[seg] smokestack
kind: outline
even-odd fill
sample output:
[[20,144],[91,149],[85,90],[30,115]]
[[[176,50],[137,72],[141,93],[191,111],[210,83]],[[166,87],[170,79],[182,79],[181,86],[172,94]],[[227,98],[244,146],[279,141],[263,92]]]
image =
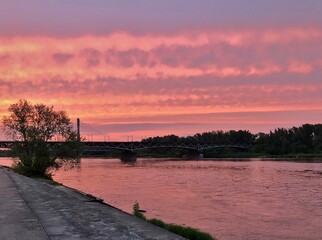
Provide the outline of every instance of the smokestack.
[[80,142],[80,120],[81,119],[77,118],[77,141]]

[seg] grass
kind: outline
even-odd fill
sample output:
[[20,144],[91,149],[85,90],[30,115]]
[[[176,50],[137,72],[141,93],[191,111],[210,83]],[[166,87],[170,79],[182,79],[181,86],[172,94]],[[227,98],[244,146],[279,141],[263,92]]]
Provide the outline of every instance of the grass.
[[193,240],[213,240],[216,238],[214,238],[209,234],[201,231],[195,228],[182,226],[181,225],[171,224],[164,223],[162,220],[153,218],[153,219],[146,220],[148,221],[148,222],[165,229],[171,232],[181,236],[188,239]]
[[31,177],[38,180],[42,182],[44,182],[48,184],[56,186],[58,185],[62,185],[62,184],[51,179],[40,177]]
[[12,168],[14,172],[29,177],[31,177],[38,178],[36,177],[45,178],[51,179],[52,178],[48,175],[44,175],[41,171],[38,171],[37,169],[25,166],[19,163],[15,164],[14,164]]
[[187,239],[194,240],[217,240],[209,234],[205,232],[203,232],[198,229],[174,224],[170,224],[166,223],[159,219],[154,218],[152,219],[147,219],[144,215],[144,213],[140,209],[139,204],[137,201],[133,206],[133,214],[137,217],[150,223],[165,229],[171,232],[181,236]]
[[23,166],[19,164],[15,164],[11,169],[15,172],[22,175],[39,180],[39,181],[44,182],[51,185],[62,185],[52,179],[51,175],[45,175],[41,174],[37,171],[34,170],[34,169]]

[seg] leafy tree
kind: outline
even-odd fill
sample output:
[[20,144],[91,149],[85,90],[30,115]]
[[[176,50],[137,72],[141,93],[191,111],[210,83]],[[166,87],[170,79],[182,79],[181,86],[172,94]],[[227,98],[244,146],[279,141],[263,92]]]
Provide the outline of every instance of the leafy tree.
[[[251,152],[258,154],[280,155],[297,154],[318,154],[322,153],[322,124],[303,124],[302,126],[289,128],[290,129],[282,128],[278,128],[268,133],[263,133],[253,134],[248,131],[242,130],[235,131],[237,130],[224,131],[220,130],[202,133],[198,133],[192,136],[180,137],[173,135],[144,139],[143,142],[150,143],[162,142],[165,143],[198,143],[213,142],[219,144],[243,144],[252,146]],[[205,151],[205,156],[217,156],[234,154],[237,150],[229,148],[220,148],[216,149],[209,149]],[[180,149],[174,149],[175,153],[166,148],[165,149],[151,150],[151,155],[157,151],[160,156],[181,156]]]
[[[80,145],[77,139],[77,135],[72,126],[71,121],[63,111],[55,111],[53,106],[47,106],[43,104],[32,104],[26,100],[20,100],[16,103],[11,105],[8,110],[10,114],[2,119],[4,131],[14,142],[11,148],[12,156],[16,158],[16,168],[22,173],[26,175],[33,176],[51,177],[51,170],[59,168],[63,166],[72,167],[76,164],[79,156]],[[55,138],[58,142],[52,143]]]
[[314,131],[312,135],[313,135],[312,138],[313,143],[315,151],[318,152],[322,152],[322,124],[317,124],[315,125],[314,126]]

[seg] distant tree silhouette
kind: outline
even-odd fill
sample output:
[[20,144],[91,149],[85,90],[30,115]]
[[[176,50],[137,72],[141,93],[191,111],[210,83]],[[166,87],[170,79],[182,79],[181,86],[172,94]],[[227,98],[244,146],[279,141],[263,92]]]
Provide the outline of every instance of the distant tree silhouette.
[[[210,132],[198,133],[192,136],[180,137],[174,135],[170,135],[162,137],[158,136],[153,138],[144,139],[143,142],[158,142],[181,143],[198,142],[202,143],[209,142],[214,142],[218,144],[238,144],[253,145],[252,152],[273,155],[317,153],[322,153],[322,124],[305,124],[299,127],[293,127],[288,129],[282,128],[278,128],[268,133],[263,133],[253,134],[248,131],[242,130],[234,131],[236,130],[225,131],[219,130]],[[170,152],[165,149],[157,151],[160,155],[162,151],[166,154]],[[225,153],[233,152],[236,150],[230,149],[224,149]]]

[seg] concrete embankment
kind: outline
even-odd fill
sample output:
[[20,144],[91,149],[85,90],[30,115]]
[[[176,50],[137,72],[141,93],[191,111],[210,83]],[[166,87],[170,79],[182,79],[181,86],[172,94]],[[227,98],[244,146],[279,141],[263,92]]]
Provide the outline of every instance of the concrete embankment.
[[100,202],[75,190],[59,185],[52,185],[33,179],[22,176],[4,168],[0,167],[0,240],[36,240],[49,239],[53,240],[94,239],[113,239],[122,240],[133,239],[178,240],[183,238],[128,214]]

